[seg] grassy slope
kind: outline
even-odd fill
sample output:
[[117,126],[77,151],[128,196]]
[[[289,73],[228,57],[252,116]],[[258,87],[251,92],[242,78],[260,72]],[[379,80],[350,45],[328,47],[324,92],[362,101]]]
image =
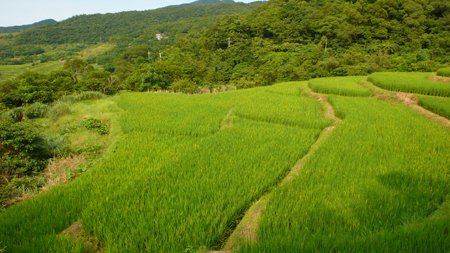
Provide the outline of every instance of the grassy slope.
[[450,131],[431,122],[401,105],[394,105],[372,99],[358,98],[332,97],[332,101],[340,115],[345,115],[344,121],[305,166],[299,177],[290,184],[284,186],[277,190],[263,215],[258,244],[241,250],[241,252],[328,252],[332,251],[345,252],[444,252],[450,247],[447,229],[450,224],[448,200],[443,204],[449,192],[448,187],[449,178],[448,171],[450,142]]
[[[124,133],[109,154],[92,170],[74,182],[13,207],[0,215],[0,233],[10,251],[49,250],[79,250],[81,246],[57,235],[77,220],[81,220],[87,231],[93,234],[104,243],[104,247],[110,252],[139,251],[181,252],[187,249],[204,249],[221,245],[222,239],[235,220],[250,203],[279,180],[299,158],[303,156],[327,122],[323,118],[321,105],[311,99],[271,93],[263,88],[203,96],[133,93],[120,95],[120,104],[125,110],[120,121]],[[263,101],[270,101],[275,96],[277,103],[258,104],[258,96]],[[235,116],[234,111],[247,115],[255,115],[250,119]],[[294,122],[283,120],[293,117],[304,117]],[[298,108],[292,112],[291,107]]]
[[63,64],[61,62],[57,61],[52,61],[50,62],[42,63],[34,65],[30,64],[16,65],[0,65],[0,81],[11,79],[12,79],[27,71],[32,71],[42,73],[49,73],[55,70],[63,69],[62,68]]

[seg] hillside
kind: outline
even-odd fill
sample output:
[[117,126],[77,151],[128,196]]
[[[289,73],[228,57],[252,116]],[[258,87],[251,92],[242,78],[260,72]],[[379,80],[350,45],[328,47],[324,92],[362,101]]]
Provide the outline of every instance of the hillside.
[[51,44],[74,43],[96,43],[108,41],[114,37],[126,38],[129,41],[143,33],[147,29],[159,24],[184,20],[188,21],[197,18],[218,16],[230,14],[248,13],[254,9],[253,5],[248,5],[231,1],[224,2],[218,1],[207,2],[209,3],[198,2],[192,4],[168,7],[154,10],[142,11],[133,11],[109,14],[83,15],[73,17],[57,24],[53,26],[33,29],[22,33],[17,37],[17,43],[22,44]]
[[52,19],[47,19],[37,22],[33,23],[33,24],[17,26],[1,27],[0,28],[0,33],[7,33],[18,32],[26,30],[32,28],[46,26],[50,25],[55,24],[58,22]]

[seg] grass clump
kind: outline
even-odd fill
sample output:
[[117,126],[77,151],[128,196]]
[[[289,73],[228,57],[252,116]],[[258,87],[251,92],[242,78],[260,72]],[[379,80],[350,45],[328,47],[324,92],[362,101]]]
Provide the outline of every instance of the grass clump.
[[433,73],[411,72],[380,72],[369,75],[368,80],[377,86],[381,88],[393,91],[407,92],[412,93],[416,93],[426,95],[450,97],[450,83],[437,80],[432,80]]
[[372,95],[371,91],[358,84],[366,79],[366,77],[360,76],[351,76],[349,77],[337,77],[321,78],[313,79],[309,81],[309,87],[314,91],[319,93],[340,95],[347,96],[359,96],[364,97]]
[[444,68],[438,69],[437,74],[439,76],[450,77],[450,67],[448,67]]
[[49,106],[45,104],[38,102],[37,102],[25,108],[25,114],[29,119],[42,118],[46,116],[49,110]]
[[66,115],[70,115],[72,112],[70,106],[70,104],[66,102],[59,101],[55,103],[54,103],[48,112],[48,116],[52,119],[56,119]]
[[444,98],[428,96],[419,96],[419,99],[418,104],[423,107],[435,113],[447,118],[448,119],[450,119],[450,98]]

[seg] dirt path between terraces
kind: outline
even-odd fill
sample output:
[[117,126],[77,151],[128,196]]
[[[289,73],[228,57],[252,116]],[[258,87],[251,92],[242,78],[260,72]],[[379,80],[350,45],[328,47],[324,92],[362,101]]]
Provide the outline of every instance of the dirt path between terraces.
[[[257,242],[258,238],[258,227],[263,212],[268,202],[273,195],[273,191],[270,191],[257,200],[247,211],[240,222],[231,235],[226,241],[224,248],[219,251],[210,251],[207,253],[230,253],[234,251],[239,247],[243,245],[253,244]],[[341,121],[336,115],[333,107],[328,101],[327,97],[313,92],[308,89],[304,92],[321,103],[324,109],[324,116],[332,121],[332,125],[324,129],[323,129],[315,143],[311,146],[307,154],[301,158],[281,181],[277,187],[287,184],[297,177],[304,165],[330,135]]]
[[450,121],[446,118],[432,112],[419,105],[418,102],[416,95],[407,93],[396,93],[397,98],[409,107],[433,121],[448,128],[450,128]]
[[369,82],[365,82],[361,85],[371,90],[374,94],[374,97],[380,100],[383,100],[392,103],[402,103],[409,107],[416,112],[417,112],[426,117],[432,121],[441,125],[447,128],[450,128],[450,120],[444,117],[434,113],[426,109],[418,104],[418,98],[416,94],[407,93],[401,92],[395,92],[382,89],[376,86]]

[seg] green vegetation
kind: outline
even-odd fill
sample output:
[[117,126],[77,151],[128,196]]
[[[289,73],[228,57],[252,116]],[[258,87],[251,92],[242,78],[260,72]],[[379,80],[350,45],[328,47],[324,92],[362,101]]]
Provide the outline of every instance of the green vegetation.
[[[171,94],[125,93],[120,96],[119,103],[124,109],[120,121],[123,134],[103,160],[88,173],[74,182],[12,207],[1,214],[0,234],[11,251],[26,251],[30,249],[55,250],[74,249],[78,248],[57,235],[77,220],[81,220],[86,231],[95,235],[109,251],[150,251],[181,252],[188,249],[197,250],[220,246],[224,236],[242,212],[256,198],[273,186],[308,149],[327,122],[322,116],[322,107],[315,101],[305,97],[275,94],[264,89],[256,89],[201,96],[175,95]],[[45,207],[54,210],[50,216],[41,210]],[[24,227],[20,230],[11,230],[15,226]],[[289,84],[299,90],[300,84]],[[278,103],[266,103],[273,99]],[[245,116],[238,116],[235,111]]]
[[366,77],[355,76],[357,77],[343,77],[323,78],[313,79],[309,81],[309,87],[314,91],[320,93],[340,95],[349,96],[370,96],[371,92],[367,89],[361,86],[359,83],[366,80]]
[[444,68],[438,69],[437,74],[439,76],[450,77],[450,67],[446,67],[448,68]]
[[77,43],[85,43],[89,44],[106,42],[112,39],[123,39],[130,40],[139,36],[147,29],[162,23],[167,23],[177,21],[193,22],[196,18],[209,17],[217,17],[223,15],[251,12],[253,6],[240,3],[216,3],[214,4],[204,4],[186,5],[174,7],[168,7],[155,10],[143,11],[134,11],[111,14],[80,15],[50,26],[40,27],[22,32],[17,37],[18,44],[54,44]]
[[[48,187],[59,182],[65,182],[75,177],[83,172],[87,163],[95,159],[104,152],[115,132],[109,136],[112,114],[118,112],[114,102],[110,99],[94,100],[102,96],[91,93],[82,94],[67,96],[51,105],[37,103],[21,108],[16,108],[6,112],[0,120],[0,156],[1,160],[0,167],[0,208],[13,204],[16,198],[32,195],[39,191],[42,187]],[[91,119],[97,119],[91,124],[85,124]],[[93,132],[85,127],[94,128]]]
[[[247,4],[215,0],[200,0],[195,3],[147,11],[77,16],[55,24],[0,36],[0,252],[200,252],[221,248],[248,208],[263,195],[267,204],[262,216],[257,244],[239,247],[240,252],[364,252],[377,251],[400,252],[446,252],[450,247],[448,229],[450,225],[448,129],[437,125],[449,123],[442,118],[434,122],[398,103],[397,91],[419,93],[419,105],[449,118],[450,87],[445,76],[450,58],[449,3],[438,0],[314,1],[276,0]],[[299,159],[307,155],[296,177],[286,183],[282,181]],[[332,125],[332,107],[331,102],[342,122]],[[428,71],[410,73],[378,71]],[[384,91],[364,81],[368,79]],[[308,82],[288,82],[313,79]]]
[[433,73],[423,73],[415,72],[417,73],[395,72],[382,72],[371,74],[367,79],[377,86],[381,87],[381,88],[393,91],[398,91],[422,94],[427,95],[450,97],[450,85],[445,82],[437,80],[432,80]]
[[339,115],[345,115],[344,120],[305,166],[299,176],[290,183],[277,188],[262,216],[257,245],[244,247],[240,252],[312,252],[316,251],[363,252],[377,251],[386,252],[446,252],[449,246],[447,229],[450,224],[449,214],[448,183],[449,142],[450,132],[446,129],[431,122],[402,105],[395,105],[368,98],[333,97],[330,98]]
[[448,119],[450,119],[450,98],[443,98],[427,96],[419,96],[419,105],[435,113],[447,118]]
[[32,28],[37,27],[45,26],[55,24],[58,22],[52,19],[47,19],[28,25],[16,26],[4,27],[0,27],[0,33],[8,33],[19,32],[28,29]]
[[52,71],[61,70],[63,66],[63,63],[56,61],[52,61],[50,62],[42,63],[38,64],[34,64],[28,63],[30,64],[14,65],[0,65],[0,81],[4,81],[13,79],[19,77],[20,75],[30,71],[37,72],[43,74],[48,74],[52,72]]

